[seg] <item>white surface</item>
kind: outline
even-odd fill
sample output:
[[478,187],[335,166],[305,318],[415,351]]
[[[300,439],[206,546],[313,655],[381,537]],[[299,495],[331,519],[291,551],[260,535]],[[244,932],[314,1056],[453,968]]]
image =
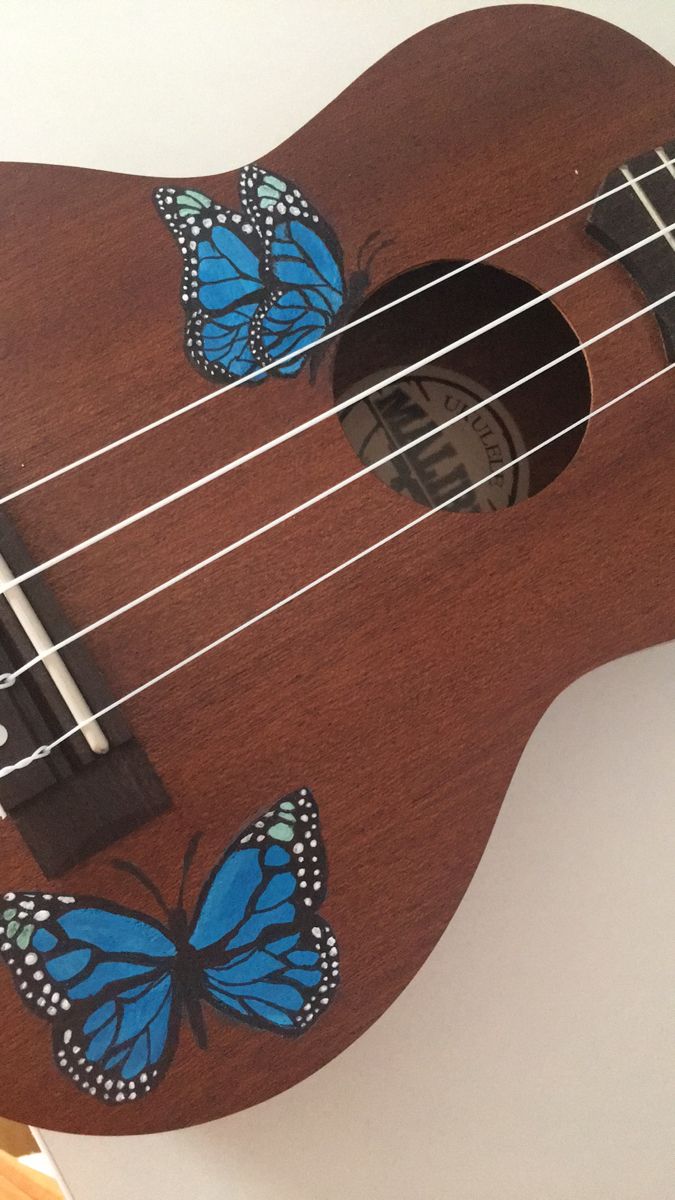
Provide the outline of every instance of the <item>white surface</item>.
[[[463,9],[487,6],[451,0],[345,0],[320,3],[315,0],[122,0],[4,0],[0,12],[3,51],[0,78],[1,158],[25,161],[48,161],[150,174],[200,174],[234,169],[274,148],[379,57],[419,29]],[[584,0],[570,6],[617,22],[675,59],[675,25],[671,0]]]
[[[255,1110],[187,1132],[121,1141],[46,1134],[46,1140],[76,1198],[166,1200],[187,1195],[213,1200],[381,1200],[673,1200],[675,1196],[673,1030],[675,894],[672,869],[675,834],[673,715],[675,646],[627,659],[577,683],[549,712],[526,752],[477,875],[454,921],[416,981],[367,1035],[311,1080]],[[59,0],[5,0],[2,10],[3,70],[0,76],[0,156],[171,175],[220,171],[264,155],[380,55],[418,28],[465,7],[451,0],[352,0],[320,5],[314,0],[199,0]],[[675,27],[670,0],[586,0],[579,7],[625,25],[675,59]]]

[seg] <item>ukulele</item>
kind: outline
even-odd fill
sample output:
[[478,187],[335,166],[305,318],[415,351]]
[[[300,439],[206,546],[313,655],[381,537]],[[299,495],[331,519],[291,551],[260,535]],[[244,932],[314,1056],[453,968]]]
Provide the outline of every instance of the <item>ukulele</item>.
[[522,5],[471,12],[436,25],[396,48],[277,150],[231,174],[175,182],[53,166],[6,164],[1,173],[5,286],[2,291],[3,437],[0,449],[0,804],[0,1006],[5,1034],[0,1069],[3,1116],[47,1128],[112,1135],[166,1130],[231,1114],[296,1084],[345,1049],[391,1004],[429,955],[470,883],[519,757],[538,719],[566,685],[607,660],[674,637],[675,307],[675,68],[613,25],[565,9]]

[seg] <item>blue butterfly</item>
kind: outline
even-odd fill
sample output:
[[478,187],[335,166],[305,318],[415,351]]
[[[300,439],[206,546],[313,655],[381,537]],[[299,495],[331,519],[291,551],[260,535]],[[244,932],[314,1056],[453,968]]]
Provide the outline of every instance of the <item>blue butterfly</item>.
[[[267,366],[250,382],[260,382],[268,375],[297,376],[308,356],[300,354],[277,367],[274,361],[315,341],[333,328],[366,288],[369,268],[360,266],[345,286],[341,248],[333,230],[294,184],[256,165],[245,167],[240,174],[241,213],[226,210],[198,190],[161,187],[154,192],[155,204],[182,250],[184,265],[181,295],[187,313],[185,348],[189,361],[207,376],[233,381]],[[376,236],[371,234],[363,248]]]
[[34,892],[7,892],[0,904],[0,955],[9,968],[20,997],[31,1011],[52,1023],[55,1063],[80,1089],[107,1102],[133,1101],[154,1089],[168,1070],[176,1049],[182,1017],[185,1013],[200,1048],[208,1044],[203,1003],[249,1026],[290,1036],[300,1036],[329,1005],[339,981],[338,948],[329,924],[316,913],[326,894],[326,857],[319,829],[318,809],[307,788],[285,797],[246,829],[226,851],[203,886],[191,921],[183,905],[184,882],[200,836],[193,838],[186,854],[178,904],[169,910],[155,885],[132,863],[115,864],[135,876],[152,893],[165,914],[166,922],[99,899]]

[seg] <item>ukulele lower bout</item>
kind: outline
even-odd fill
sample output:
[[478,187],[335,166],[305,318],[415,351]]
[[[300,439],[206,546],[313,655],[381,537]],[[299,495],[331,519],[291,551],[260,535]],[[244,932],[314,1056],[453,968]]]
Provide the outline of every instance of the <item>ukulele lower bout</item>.
[[[470,882],[519,756],[543,710],[568,683],[606,660],[675,635],[671,608],[673,512],[666,499],[675,459],[669,332],[674,68],[613,26],[556,7],[503,6],[454,17],[411,39],[380,62],[263,163],[226,176],[171,183],[55,167],[7,166],[0,177],[5,255],[13,285],[1,295],[5,380],[2,493],[31,560],[8,561],[81,688],[93,715],[122,699],[128,726],[115,744],[119,707],[101,719],[115,754],[134,744],[156,783],[157,818],[83,843],[47,886],[20,828],[34,801],[16,802],[0,843],[0,1009],[7,1029],[0,1078],[8,1117],[85,1133],[149,1132],[216,1118],[281,1092],[337,1056],[389,1006],[432,950]],[[58,785],[91,822],[115,803],[80,784],[81,735],[57,744],[64,722],[34,690],[30,647],[14,648],[5,699],[37,705],[51,753],[27,771],[62,770]],[[150,423],[152,430],[57,476],[58,469]],[[39,593],[47,561],[52,609]],[[31,775],[19,771],[2,779],[6,791]],[[54,306],[68,279],[68,304]]]

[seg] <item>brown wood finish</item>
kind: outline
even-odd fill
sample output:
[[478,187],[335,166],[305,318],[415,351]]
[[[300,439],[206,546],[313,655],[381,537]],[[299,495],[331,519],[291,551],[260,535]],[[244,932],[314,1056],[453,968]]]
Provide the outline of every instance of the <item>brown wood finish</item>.
[[[174,810],[116,846],[174,896],[186,842],[195,829],[205,830],[187,900],[235,831],[278,796],[307,783],[319,802],[331,872],[325,911],[341,942],[343,980],[334,1005],[306,1036],[290,1042],[208,1016],[209,1052],[198,1052],[186,1027],[169,1076],[148,1099],[111,1110],[76,1090],[53,1066],[48,1027],[22,1008],[7,972],[0,972],[2,1111],[13,1119],[85,1133],[146,1132],[208,1120],[270,1097],[330,1061],[386,1009],[422,964],[453,914],[476,868],[519,756],[540,715],[569,682],[607,660],[675,636],[672,602],[675,451],[674,383],[668,378],[591,423],[575,458],[558,480],[531,500],[498,514],[439,516],[131,704],[125,714],[173,800]],[[675,69],[652,50],[609,24],[560,8],[515,6],[468,13],[430,28],[390,53],[263,163],[299,182],[342,239],[348,270],[371,230],[393,240],[375,263],[372,288],[425,261],[470,258],[590,197],[614,165],[672,137],[675,120]],[[3,232],[1,489],[7,491],[211,389],[183,358],[179,257],[150,202],[154,180],[50,166],[7,165],[0,175]],[[370,477],[91,637],[90,651],[118,695],[417,514],[420,510]],[[332,403],[331,350],[313,386],[307,376],[237,391],[10,506],[12,517],[37,562],[310,416]],[[357,468],[358,464],[336,419],[50,573],[51,586],[70,622],[78,628]],[[665,364],[657,323],[650,316],[592,348],[587,361],[596,406]],[[494,261],[544,290],[597,261],[605,254],[586,236],[581,215]],[[581,340],[645,303],[628,274],[616,265],[556,301]],[[149,899],[136,883],[111,870],[106,852],[67,876],[67,891],[97,894],[147,910]],[[0,829],[0,888],[45,887],[15,829]],[[189,181],[223,203],[236,204],[236,174]]]

